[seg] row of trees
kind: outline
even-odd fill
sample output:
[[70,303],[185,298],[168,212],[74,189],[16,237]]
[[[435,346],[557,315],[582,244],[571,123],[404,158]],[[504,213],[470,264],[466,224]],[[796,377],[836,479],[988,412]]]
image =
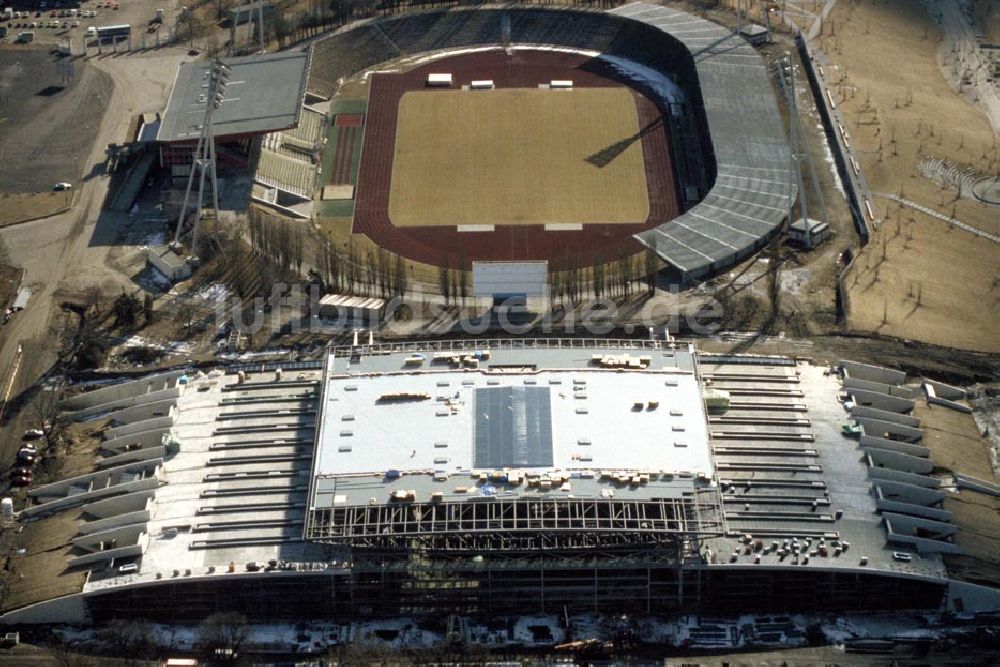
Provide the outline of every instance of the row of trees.
[[285,219],[252,207],[248,219],[248,233],[252,252],[269,261],[282,271],[301,275],[305,268],[314,281],[320,283],[326,291],[379,297],[387,299],[405,294],[409,286],[412,269],[401,256],[382,248],[362,250],[353,238],[342,247],[316,233],[307,223]]
[[[440,7],[467,6],[483,5],[482,0],[329,0],[329,7],[335,17],[341,20],[347,20],[351,18],[363,18],[378,14],[390,14],[403,12],[412,9],[423,9]],[[529,5],[568,4],[585,7],[612,8],[623,4],[624,0],[574,0],[570,2],[559,2],[555,0],[520,0],[520,4]]]
[[[304,222],[288,220],[252,207],[250,212],[248,233],[253,253],[272,263],[283,272],[301,275],[305,266],[313,282],[321,284],[325,291],[379,297],[387,299],[404,295],[411,286],[414,268],[401,256],[382,248],[363,250],[353,238],[342,246],[316,233]],[[653,250],[608,262],[588,265],[582,257],[567,256],[554,262],[560,269],[550,269],[549,280],[552,298],[576,304],[587,298],[629,299],[644,289],[652,295],[661,263]],[[464,254],[456,256],[444,255],[437,269],[437,287],[447,303],[462,302],[471,295],[470,274]]]
[[315,266],[312,272],[315,280],[321,283],[327,292],[360,294],[388,299],[404,295],[410,285],[410,278],[404,258],[383,248],[362,252],[352,238],[342,249],[328,239],[319,238],[316,249]]
[[301,273],[303,264],[306,260],[305,249],[309,232],[303,223],[280,218],[251,207],[249,217],[249,235],[252,248],[254,252],[271,260],[284,272],[294,269],[296,273]]
[[654,251],[647,249],[644,254],[627,256],[614,261],[587,266],[574,257],[559,263],[567,268],[560,270],[550,270],[549,278],[552,300],[568,300],[574,305],[588,298],[617,298],[628,299],[640,290],[644,282],[647,294],[652,295],[656,287],[656,279],[660,266],[660,261]]

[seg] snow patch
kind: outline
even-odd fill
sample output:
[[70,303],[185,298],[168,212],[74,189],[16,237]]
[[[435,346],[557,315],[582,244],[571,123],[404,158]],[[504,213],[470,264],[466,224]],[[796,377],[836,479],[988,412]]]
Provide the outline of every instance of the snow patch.
[[123,341],[119,347],[124,349],[142,347],[160,350],[168,354],[188,354],[192,351],[190,344],[185,342],[171,341],[164,343],[153,342],[138,335],[133,335]]
[[[673,104],[683,104],[686,100],[685,94],[677,85],[664,74],[654,69],[622,57],[602,54],[596,57],[610,65],[615,72],[633,83],[643,87],[652,92],[659,102],[668,109]],[[678,109],[677,114],[681,114]]]
[[195,291],[189,293],[189,296],[200,300],[217,302],[227,300],[231,294],[229,289],[224,284],[218,283],[211,283],[201,287]]

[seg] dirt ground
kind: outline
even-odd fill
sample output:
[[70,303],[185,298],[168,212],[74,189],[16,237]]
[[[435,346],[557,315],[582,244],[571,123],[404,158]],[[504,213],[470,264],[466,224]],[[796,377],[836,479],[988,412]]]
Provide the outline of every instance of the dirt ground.
[[68,191],[60,192],[12,193],[0,193],[0,227],[49,216],[66,211],[72,203],[72,193]]
[[[66,567],[67,560],[74,555],[71,540],[78,535],[81,514],[80,510],[68,510],[25,524],[19,533],[3,532],[3,547],[7,553],[14,552],[10,565],[1,577],[5,588],[2,601],[3,607],[9,609],[58,596],[79,592],[86,577],[86,571],[68,571]],[[85,425],[72,425],[66,433],[70,447],[59,446],[58,456],[39,465],[35,475],[40,483],[92,472],[98,441],[89,434],[97,427],[92,423]],[[15,505],[19,510],[27,501],[27,493],[19,490],[15,495]],[[25,554],[16,554],[17,548],[26,548]]]
[[0,187],[0,191],[11,193],[28,192],[49,192],[55,182],[69,182],[77,186],[84,175],[85,163],[111,95],[111,77],[80,60],[72,61],[73,75],[65,84],[57,67],[58,59],[46,51],[38,49],[0,50]]
[[[472,92],[452,91],[409,91],[401,98],[390,201],[390,216],[396,226],[481,223],[507,224],[639,222],[648,218],[649,206],[637,114],[632,93],[626,88],[584,88],[575,90],[511,89]],[[596,165],[591,157],[620,145],[624,147],[608,161]]]
[[[980,583],[989,582],[993,585],[1000,585],[1000,499],[964,489],[959,494],[948,493],[942,509],[952,512],[952,522],[960,528],[954,539],[964,554],[945,559],[953,576]],[[930,457],[936,466],[982,479],[995,482],[999,480],[993,471],[987,450],[989,441],[982,436],[972,416],[918,400],[912,415],[921,419],[925,435],[921,444],[931,449]]]
[[928,405],[924,400],[917,400],[912,416],[922,419],[921,427],[926,431],[922,444],[932,450],[931,458],[935,465],[960,473],[987,480],[995,480],[987,451],[988,440],[983,438],[971,416],[939,406]]
[[963,489],[961,493],[945,499],[943,509],[952,512],[952,520],[960,529],[955,536],[955,542],[963,551],[962,555],[947,556],[945,560],[951,575],[967,580],[1000,587],[1000,518],[1000,500],[985,494]]
[[[936,57],[941,32],[918,2],[889,0],[877,3],[839,2],[829,18],[819,42],[837,71],[827,76],[837,82],[833,92],[850,125],[849,130],[859,163],[873,191],[895,194],[992,233],[997,233],[997,210],[942,188],[921,175],[916,166],[922,158],[936,157],[971,166],[982,173],[994,173],[999,163],[995,136],[984,113],[953,92],[943,77]],[[876,216],[884,221],[873,234],[872,243],[862,251],[848,282],[851,303],[850,328],[973,350],[1000,352],[1000,333],[995,326],[995,314],[1000,296],[1000,246],[915,210],[875,198]]]

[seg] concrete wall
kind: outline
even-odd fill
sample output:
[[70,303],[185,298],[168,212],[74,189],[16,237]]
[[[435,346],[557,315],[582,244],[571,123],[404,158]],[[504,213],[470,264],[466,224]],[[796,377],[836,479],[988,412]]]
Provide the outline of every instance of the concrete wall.
[[915,428],[919,428],[921,423],[919,418],[866,406],[855,405],[851,410],[851,416],[856,419],[863,417],[896,423]]
[[923,458],[929,457],[930,449],[919,445],[900,442],[862,434],[860,440],[860,446],[863,448],[875,448],[888,450]]
[[65,411],[77,411],[102,405],[111,405],[124,399],[130,399],[169,388],[174,386],[177,378],[184,374],[185,370],[176,370],[152,375],[141,379],[102,388],[63,400],[60,404],[60,408]]
[[873,465],[916,474],[928,474],[933,470],[934,464],[929,460],[892,451],[872,448],[863,450]]
[[973,409],[965,404],[942,397],[938,396],[934,387],[929,383],[925,383],[924,387],[928,404],[939,405],[960,412],[971,414]]
[[990,481],[976,478],[961,474],[956,474],[956,478],[957,486],[961,489],[967,489],[994,496],[1000,498],[1000,485]]
[[122,398],[115,401],[86,408],[69,414],[74,420],[79,421],[107,416],[117,411],[138,405],[142,405],[165,400],[175,400],[180,394],[181,389],[177,386],[153,392]]
[[116,455],[105,459],[99,459],[96,463],[96,467],[103,468],[125,464],[131,462],[143,461],[151,459],[163,458],[167,449],[163,445],[154,447],[135,450]]
[[902,385],[906,380],[906,376],[905,372],[849,360],[838,360],[838,366],[843,369],[848,377],[878,382],[893,385]]
[[966,398],[966,391],[958,387],[924,378],[923,382],[933,387],[936,395],[942,398],[952,400],[961,400]]
[[894,439],[901,440],[912,443],[918,443],[923,439],[924,433],[921,429],[914,428],[893,422],[872,419],[864,417],[859,417],[855,419],[862,428],[865,434],[877,437],[885,437],[886,432],[896,437]]
[[927,506],[937,505],[943,501],[944,497],[942,492],[928,488],[891,480],[877,480],[874,484],[882,493],[885,498],[902,502]]
[[170,432],[170,428],[161,428],[159,429],[154,429],[140,433],[135,433],[124,437],[111,439],[102,442],[100,446],[102,450],[115,453],[119,453],[123,451],[130,445],[138,443],[142,445],[142,448],[152,447],[161,445],[163,436]]
[[868,473],[870,479],[887,480],[901,482],[927,488],[936,489],[942,485],[939,479],[923,475],[906,472],[889,468],[870,467]]
[[89,551],[101,551],[103,543],[115,543],[120,548],[139,544],[141,536],[146,534],[147,526],[144,522],[111,527],[104,530],[80,535],[72,539],[72,543],[75,547]]
[[176,400],[168,399],[167,400],[157,401],[142,404],[120,410],[113,413],[109,416],[114,420],[122,424],[129,424],[134,422],[172,415],[171,411],[176,404]]
[[86,513],[99,518],[105,518],[125,513],[143,510],[148,507],[155,494],[152,490],[138,492],[109,498],[84,505],[81,509]]
[[951,520],[951,512],[944,510],[932,508],[921,505],[907,503],[880,498],[876,498],[876,506],[879,511],[905,514],[938,521],[947,522]]
[[141,555],[143,551],[138,544],[114,549],[89,553],[73,558],[68,561],[68,567],[72,568],[115,559],[129,558]]
[[852,396],[855,403],[861,406],[867,406],[898,413],[908,413],[914,408],[914,401],[900,397],[891,396],[879,392],[857,389],[848,389],[847,392]]
[[904,398],[914,399],[919,397],[920,392],[909,387],[892,385],[873,381],[854,378],[848,378],[844,380],[843,385],[845,389],[859,389],[877,392]]
[[912,536],[895,534],[890,532],[887,537],[891,543],[906,545],[923,554],[932,553],[939,553],[962,554],[961,549],[954,543],[930,539],[920,538]]
[[123,426],[107,429],[104,433],[106,439],[111,440],[136,434],[151,430],[164,429],[169,429],[173,424],[174,416],[164,416],[131,423]]
[[66,623],[81,624],[87,622],[86,610],[82,594],[76,594],[55,598],[9,611],[0,617],[0,624],[7,625],[32,624]]
[[89,473],[61,480],[29,490],[28,495],[36,498],[56,496],[63,496],[73,487],[86,486],[92,488],[103,487],[110,483],[119,475],[144,471],[153,473],[157,464],[151,463],[146,463],[126,465],[98,472]]
[[27,508],[21,511],[20,515],[25,518],[31,518],[39,516],[43,516],[95,500],[114,495],[137,492],[157,488],[159,484],[159,480],[156,476],[148,478],[95,490],[89,492],[65,497]]
[[913,535],[919,529],[935,534],[935,540],[953,535],[957,532],[957,526],[949,523],[894,513],[885,512],[882,516],[891,527],[891,532],[905,536]]
[[959,612],[987,612],[1000,610],[1000,588],[990,587],[958,581],[948,581],[947,605],[948,611]]
[[120,514],[97,520],[88,522],[81,525],[78,533],[82,535],[87,535],[134,524],[145,524],[151,519],[151,509],[145,509],[136,511]]

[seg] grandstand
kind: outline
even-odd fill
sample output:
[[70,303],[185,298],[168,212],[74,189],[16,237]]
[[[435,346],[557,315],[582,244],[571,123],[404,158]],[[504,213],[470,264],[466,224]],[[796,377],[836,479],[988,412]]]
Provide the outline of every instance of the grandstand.
[[262,144],[254,177],[257,182],[305,198],[309,198],[312,192],[315,175],[315,170],[311,162],[299,159],[293,151],[280,144],[277,151]]
[[[987,609],[1000,604],[997,589],[955,580],[946,560],[962,530],[939,505],[941,476],[928,466],[920,428],[905,414],[915,388],[897,371],[842,360],[839,373],[788,357],[700,354],[690,344],[649,340],[491,339],[332,347],[325,361],[259,364],[194,374],[176,371],[84,393],[63,403],[67,418],[78,421],[108,420],[95,472],[37,487],[19,516],[60,537],[56,553],[30,551],[24,558],[25,581],[10,591],[3,623],[96,622],[132,616],[165,621],[199,621],[218,609],[236,609],[256,620],[407,615],[565,613],[687,613],[720,614],[891,609]],[[842,391],[850,394],[860,439],[843,434]],[[77,587],[50,598],[39,582],[59,580]]]
[[[231,69],[231,85],[226,99],[213,116],[213,125],[221,162],[229,162],[244,168],[249,161],[253,140],[269,132],[292,129],[298,124],[302,113],[309,63],[309,50],[299,48],[279,53],[228,59],[227,64]],[[180,64],[156,138],[160,148],[161,163],[170,166],[188,166],[200,133],[206,103],[204,81],[208,74],[208,62]]]
[[306,106],[301,111],[300,121],[294,128],[267,134],[262,137],[257,148],[257,156],[254,179],[259,184],[285,192],[304,200],[310,199],[315,185],[316,165],[322,144],[322,137],[326,122],[326,116]]
[[[594,61],[594,67],[615,67],[623,58],[666,75],[686,93],[686,101],[660,101],[674,147],[674,167],[686,210],[678,217],[650,221],[648,227],[635,233],[635,239],[656,252],[685,281],[712,273],[752,254],[780,230],[796,192],[791,176],[789,151],[763,60],[746,42],[716,24],[670,8],[636,3],[607,12],[533,7],[460,9],[412,13],[355,24],[315,43],[308,91],[313,95],[330,99],[344,81],[383,62],[432,52],[444,56],[449,50],[472,47],[552,46],[580,51],[603,59]],[[656,95],[646,82],[634,80],[631,84],[645,94]]]

